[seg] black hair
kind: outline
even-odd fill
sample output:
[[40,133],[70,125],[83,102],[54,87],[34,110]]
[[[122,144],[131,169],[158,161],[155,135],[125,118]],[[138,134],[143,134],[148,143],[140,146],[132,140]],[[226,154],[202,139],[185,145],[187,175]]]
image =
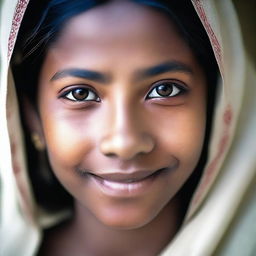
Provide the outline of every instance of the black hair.
[[[24,93],[36,107],[37,97],[37,86],[39,74],[47,51],[58,38],[58,36],[67,22],[73,17],[82,13],[92,8],[109,2],[109,0],[50,0],[38,1],[30,0],[30,2],[21,26],[12,60],[12,65],[17,91],[20,99]],[[190,47],[200,65],[204,71],[208,86],[207,107],[207,120],[205,142],[202,155],[198,165],[198,171],[192,175],[188,182],[193,184],[190,193],[191,194],[198,181],[207,158],[207,145],[209,140],[217,80],[218,69],[212,49],[207,35],[195,11],[191,1],[187,0],[131,0],[131,1],[154,8],[167,14],[172,22],[176,25],[177,30]],[[47,179],[42,177],[46,175],[36,171],[38,168],[38,155],[33,148],[27,132],[26,137],[26,142],[29,154],[28,155],[29,174],[31,178],[32,184],[36,199],[40,205],[49,210],[58,210],[69,206],[73,203],[71,197],[62,187],[51,171],[47,175]],[[50,165],[46,169],[50,169]]]

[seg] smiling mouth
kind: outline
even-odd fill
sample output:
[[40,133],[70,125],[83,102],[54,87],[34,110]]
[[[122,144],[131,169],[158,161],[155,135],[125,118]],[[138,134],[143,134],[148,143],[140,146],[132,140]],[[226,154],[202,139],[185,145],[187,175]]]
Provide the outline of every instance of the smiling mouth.
[[106,182],[119,183],[121,183],[128,184],[141,182],[146,179],[149,179],[160,174],[161,172],[166,171],[167,171],[168,168],[161,168],[161,169],[151,172],[153,171],[140,171],[129,173],[117,173],[119,172],[113,173],[97,174],[89,172],[88,171],[88,175],[91,175],[98,179],[100,179]]
[[88,179],[88,181],[92,181],[91,185],[96,189],[99,189],[103,194],[108,196],[120,198],[124,198],[135,197],[140,196],[148,192],[152,185],[156,183],[156,181],[160,179],[160,180],[164,181],[165,177],[164,175],[177,168],[174,166],[170,168],[169,167],[163,168],[153,171],[144,171],[122,172],[104,173],[98,173],[87,171],[79,171],[80,174]]

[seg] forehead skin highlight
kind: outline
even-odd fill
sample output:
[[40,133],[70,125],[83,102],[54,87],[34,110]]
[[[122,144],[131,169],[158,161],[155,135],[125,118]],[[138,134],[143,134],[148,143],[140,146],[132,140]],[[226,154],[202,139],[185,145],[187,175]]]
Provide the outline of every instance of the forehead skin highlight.
[[[66,33],[61,33],[58,41],[58,45],[61,46],[61,38],[68,34],[72,37],[76,37],[76,40],[82,40],[86,43],[87,42],[98,40],[96,43],[104,45],[112,42],[113,39],[122,41],[129,42],[131,37],[136,38],[140,41],[143,39],[143,43],[147,44],[153,37],[157,37],[163,46],[163,48],[167,40],[163,36],[162,30],[166,33],[176,31],[176,27],[168,16],[162,12],[147,6],[127,1],[113,1],[99,6],[87,11],[86,12],[74,17],[62,28]],[[185,43],[182,38],[180,43]],[[159,28],[156,30],[151,28],[155,27]],[[127,14],[129,14],[129,18],[127,20]],[[143,35],[139,32],[143,30]],[[122,31],[124,27],[126,31]],[[151,18],[153,14],[154,19]]]

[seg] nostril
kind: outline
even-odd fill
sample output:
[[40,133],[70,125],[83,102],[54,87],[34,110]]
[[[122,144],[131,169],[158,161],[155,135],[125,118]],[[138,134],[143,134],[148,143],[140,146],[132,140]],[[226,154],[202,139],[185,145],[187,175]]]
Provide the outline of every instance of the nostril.
[[105,156],[113,158],[116,157],[116,154],[112,153],[106,153]]

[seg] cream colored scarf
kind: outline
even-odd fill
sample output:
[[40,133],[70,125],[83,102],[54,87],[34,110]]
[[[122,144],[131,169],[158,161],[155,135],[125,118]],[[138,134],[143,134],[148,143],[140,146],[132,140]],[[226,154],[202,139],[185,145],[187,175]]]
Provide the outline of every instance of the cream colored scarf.
[[[210,155],[203,176],[191,202],[186,218],[181,229],[162,254],[164,256],[170,255],[179,256],[205,256],[212,255],[243,256],[256,255],[256,112],[256,77],[255,72],[247,57],[243,44],[238,17],[231,0],[192,0],[196,10],[210,38],[221,72],[220,87],[214,121],[213,134],[210,144]],[[40,219],[38,208],[34,202],[26,170],[21,129],[14,86],[9,66],[9,62],[17,34],[28,0],[2,0],[0,18],[0,126],[0,229],[0,255],[9,256],[30,256],[35,254],[41,240]]]

